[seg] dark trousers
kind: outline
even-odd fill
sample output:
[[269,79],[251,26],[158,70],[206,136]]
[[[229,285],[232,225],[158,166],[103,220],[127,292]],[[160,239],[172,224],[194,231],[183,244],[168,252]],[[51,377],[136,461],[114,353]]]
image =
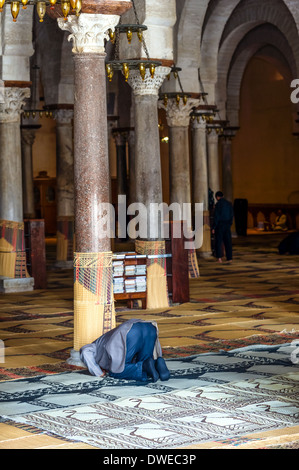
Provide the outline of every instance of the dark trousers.
[[219,223],[216,228],[215,231],[215,245],[216,257],[218,258],[222,258],[222,245],[224,244],[225,251],[227,260],[232,260],[232,244],[231,231],[231,227],[229,223]]
[[154,325],[148,322],[138,322],[133,325],[127,335],[126,342],[126,357],[124,370],[120,373],[110,373],[110,376],[117,378],[140,380],[147,380],[147,374],[141,370],[143,362],[150,357],[153,357],[153,352],[157,336],[157,331]]

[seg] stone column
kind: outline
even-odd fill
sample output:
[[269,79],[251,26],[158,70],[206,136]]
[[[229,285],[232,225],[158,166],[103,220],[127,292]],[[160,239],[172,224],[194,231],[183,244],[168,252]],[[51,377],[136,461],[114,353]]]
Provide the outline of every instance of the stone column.
[[[166,105],[160,100],[158,106],[166,110],[167,123],[169,127],[169,148],[170,186],[170,204],[176,203],[180,205],[181,220],[184,220],[184,235],[189,237],[185,230],[192,231],[192,222],[191,218],[192,214],[191,205],[191,185],[190,162],[189,137],[190,111],[199,105],[199,99],[188,98],[186,104],[181,99],[178,103],[175,98],[170,98]],[[189,277],[198,277],[199,273],[197,259],[195,249],[193,248],[188,250],[189,264]],[[190,209],[189,213],[185,213],[183,204],[188,204]]]
[[74,168],[73,145],[73,109],[60,108],[55,110],[53,114],[56,124],[56,170],[57,204],[57,237],[56,260],[56,266],[63,268],[71,268],[73,264],[74,223]]
[[165,253],[165,242],[162,238],[162,220],[161,213],[152,212],[153,204],[162,204],[162,184],[160,154],[160,147],[158,123],[158,112],[157,105],[159,88],[170,69],[170,67],[158,66],[152,79],[147,69],[144,81],[141,77],[139,71],[130,71],[129,82],[133,90],[134,97],[135,139],[135,170],[136,192],[136,202],[142,204],[145,209],[139,212],[139,232],[141,227],[145,228],[144,233],[140,233],[140,240],[136,240],[135,250],[139,253],[148,255],[152,254],[161,255],[149,260],[147,271],[147,308],[164,308],[169,306],[166,272],[166,259],[161,256]]
[[9,87],[4,89],[4,102],[0,104],[0,184],[1,188],[0,195],[0,218],[2,219],[20,222],[23,221],[22,173],[21,141],[20,128],[20,118],[21,108],[25,101],[30,94],[29,88],[19,88]]
[[233,202],[233,191],[232,178],[231,155],[231,139],[229,138],[223,137],[222,142],[222,190],[225,196],[225,198],[231,202]]
[[209,187],[214,193],[214,197],[217,190],[221,190],[220,185],[219,163],[218,140],[218,134],[214,129],[210,129],[210,131],[207,136],[208,154],[208,175]]
[[1,226],[0,250],[0,274],[1,280],[0,291],[5,292],[15,292],[33,289],[33,279],[29,277],[26,267],[26,261],[24,239],[23,206],[22,183],[22,166],[20,120],[21,108],[30,94],[29,88],[10,87],[6,87],[1,91],[3,92],[2,101],[0,105],[0,219]]
[[232,140],[235,136],[239,128],[228,127],[224,129],[223,135],[221,140],[222,146],[222,189],[226,199],[233,203],[233,190],[232,167]]
[[[121,196],[126,198],[127,194],[127,135],[128,133],[126,129],[118,128],[113,129],[113,135],[116,147],[116,155],[117,177],[117,197]],[[125,198],[126,204],[120,206],[117,203],[117,209],[116,213],[117,221],[117,230],[116,237],[122,239],[126,239],[127,235],[127,229],[126,231],[127,223],[126,211],[127,207],[127,201]],[[124,223],[119,223],[121,218],[126,222],[124,227]]]
[[117,191],[118,195],[126,195],[127,191],[127,164],[126,160],[127,132],[125,129],[116,128],[112,131],[115,142],[116,147],[117,167]]
[[130,130],[128,138],[128,143],[129,165],[129,203],[135,203],[136,201],[136,182],[135,173],[136,175],[135,166],[135,130]]
[[119,15],[81,13],[79,17],[71,16],[65,22],[63,18],[58,19],[59,28],[71,32],[70,38],[73,42],[74,72],[74,154],[75,218],[74,293],[74,345],[69,362],[79,364],[79,350],[83,345],[91,342],[115,326],[115,321],[112,276],[112,257],[110,233],[106,232],[104,226],[109,223],[110,182],[109,165],[107,119],[105,58],[104,39],[109,28],[113,29],[119,20]]
[[192,108],[198,106],[199,100],[189,98],[185,105],[181,99],[178,104],[175,98],[170,98],[165,106],[161,100],[158,106],[166,110],[167,123],[169,127],[170,168],[170,203],[179,203],[182,209],[184,203],[191,204],[191,191],[190,168],[189,134],[190,114]]
[[21,141],[22,163],[23,204],[23,209],[24,219],[34,219],[36,215],[35,211],[34,194],[33,172],[32,151],[32,147],[35,139],[36,133],[36,128],[41,126],[32,127],[34,126],[21,126]]
[[211,242],[210,219],[208,199],[208,176],[207,153],[206,121],[202,117],[198,116],[192,120],[192,156],[193,170],[192,174],[193,178],[193,203],[203,203],[203,241],[202,245],[198,250],[201,257],[209,257],[212,255]]
[[[147,210],[146,219],[141,221],[147,226],[147,239],[161,239],[161,225],[160,220],[150,214],[150,207],[151,203],[162,203],[162,183],[160,157],[160,148],[158,122],[158,113],[157,106],[159,89],[170,70],[169,67],[160,66],[156,68],[154,78],[151,78],[148,69],[144,80],[143,81],[138,70],[131,70],[128,81],[133,90],[134,100],[135,136],[135,167],[136,189],[136,201],[143,204]],[[152,231],[150,234],[150,227]]]
[[108,116],[107,127],[108,125],[108,145],[109,161],[110,173],[110,177],[114,177],[115,176],[117,172],[116,165],[116,151],[115,142],[113,136],[113,131],[117,126],[118,116]]

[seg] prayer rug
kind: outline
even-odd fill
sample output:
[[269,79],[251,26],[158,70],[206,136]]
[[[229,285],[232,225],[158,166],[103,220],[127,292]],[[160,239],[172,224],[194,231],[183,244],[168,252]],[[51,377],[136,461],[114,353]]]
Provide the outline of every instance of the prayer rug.
[[171,374],[170,381],[145,384],[108,378],[101,379],[88,375],[85,371],[61,374],[30,379],[17,380],[0,384],[0,393],[2,421],[10,420],[40,429],[49,433],[105,449],[174,448],[221,440],[225,437],[231,439],[256,432],[267,431],[298,425],[299,410],[297,399],[299,388],[299,374],[298,365],[291,361],[294,345],[286,344],[272,347],[262,345],[225,352],[203,354],[189,357],[167,360]]

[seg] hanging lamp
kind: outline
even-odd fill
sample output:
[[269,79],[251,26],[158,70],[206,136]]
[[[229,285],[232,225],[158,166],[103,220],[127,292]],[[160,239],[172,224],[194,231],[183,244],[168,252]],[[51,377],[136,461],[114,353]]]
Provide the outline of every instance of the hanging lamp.
[[[162,62],[150,59],[143,33],[147,28],[147,26],[140,24],[135,5],[134,0],[132,0],[133,7],[136,23],[134,24],[121,24],[121,22],[116,26],[114,31],[110,30],[108,31],[110,40],[115,46],[115,51],[113,60],[106,60],[106,70],[109,81],[111,81],[115,71],[122,71],[126,82],[128,80],[131,70],[138,70],[143,81],[146,76],[147,69],[151,78],[154,78],[156,67],[162,65]],[[141,43],[146,55],[146,58],[132,59],[119,59],[119,40],[121,34],[126,34],[129,45],[131,44],[134,32],[136,34],[140,43]]]

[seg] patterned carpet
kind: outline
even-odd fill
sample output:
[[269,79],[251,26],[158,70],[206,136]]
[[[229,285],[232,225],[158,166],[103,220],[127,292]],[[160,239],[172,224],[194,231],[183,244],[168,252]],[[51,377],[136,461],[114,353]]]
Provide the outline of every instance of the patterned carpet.
[[[200,278],[190,280],[190,302],[165,309],[149,310],[130,310],[123,304],[117,304],[117,321],[122,322],[129,318],[135,317],[157,321],[159,328],[164,357],[169,361],[181,361],[184,357],[212,352],[214,358],[238,348],[260,344],[271,346],[286,344],[298,339],[299,286],[298,279],[299,256],[278,255],[277,246],[284,235],[265,235],[234,239],[234,259],[232,265],[216,263],[215,259],[199,259]],[[53,268],[55,246],[47,246],[48,267],[48,289],[20,294],[8,294],[0,296],[0,338],[5,342],[5,363],[0,364],[0,386],[12,391],[18,383],[24,383],[24,398],[36,380],[49,383],[51,379],[74,376],[86,377],[82,371],[66,363],[72,343],[73,313],[72,270],[58,271]],[[91,439],[79,442],[74,435],[69,436],[68,432],[58,433],[49,428],[45,434],[42,425],[31,420],[31,416],[38,418],[38,414],[51,413],[51,418],[60,420],[62,394],[53,399],[50,407],[43,395],[41,408],[35,408],[38,398],[34,398],[33,409],[25,408],[25,413],[31,415],[25,426],[11,422],[2,389],[0,412],[5,418],[0,425],[0,448],[24,446],[31,448],[49,447],[86,448],[103,445]],[[207,441],[204,433],[189,437],[181,444],[172,435],[173,446],[211,447],[296,447],[298,442],[298,408],[291,414],[286,413],[282,425],[276,426],[276,409],[271,408],[273,427],[241,425],[240,432],[232,433],[224,426],[220,441],[216,434],[211,434],[212,440]],[[160,412],[170,405],[161,405],[169,394],[183,403],[190,401],[181,395],[193,393],[192,387],[203,387],[202,382],[195,384],[182,387],[157,393],[152,384],[146,388],[151,391],[141,399],[138,409],[143,407],[143,401],[150,397],[161,400]],[[130,393],[124,397],[115,396],[115,401],[108,397],[103,403],[101,396],[97,396],[97,402],[81,402],[76,399],[76,390],[71,390],[74,410],[81,407],[101,407],[109,406],[132,407]],[[224,387],[226,394],[228,384],[241,382],[241,374],[235,371],[235,377],[223,384],[217,382],[217,387]],[[287,407],[291,406],[284,387],[280,389],[280,399],[287,401]],[[15,401],[22,407],[26,401],[17,396]],[[193,409],[181,419],[193,419]],[[297,377],[293,373],[291,381],[294,388]],[[104,392],[100,386],[98,393],[104,396],[107,390],[106,385]],[[249,399],[248,406],[251,414],[253,404]],[[142,424],[147,419],[142,411]],[[298,373],[298,364],[291,367]],[[252,393],[245,387],[245,396]],[[217,427],[222,419],[215,418]],[[220,413],[226,411],[217,404]],[[265,411],[259,410],[263,419]],[[202,397],[202,391],[195,392]],[[230,360],[226,365],[231,368]],[[239,397],[239,390],[234,396]],[[189,370],[185,363],[185,371]],[[92,381],[88,375],[88,383]],[[229,393],[233,393],[230,385]]]
[[182,359],[172,359],[167,361],[172,375],[167,383],[133,383],[129,381],[91,377],[85,373],[76,372],[4,382],[0,386],[1,408],[4,421],[10,419],[66,438],[84,442],[102,449],[163,449],[221,440],[223,436],[235,439],[249,433],[274,430],[288,426],[294,426],[298,423],[299,411],[297,400],[299,389],[299,369],[291,362],[291,354],[294,348],[288,344],[280,346],[243,348],[230,352],[204,354]]

